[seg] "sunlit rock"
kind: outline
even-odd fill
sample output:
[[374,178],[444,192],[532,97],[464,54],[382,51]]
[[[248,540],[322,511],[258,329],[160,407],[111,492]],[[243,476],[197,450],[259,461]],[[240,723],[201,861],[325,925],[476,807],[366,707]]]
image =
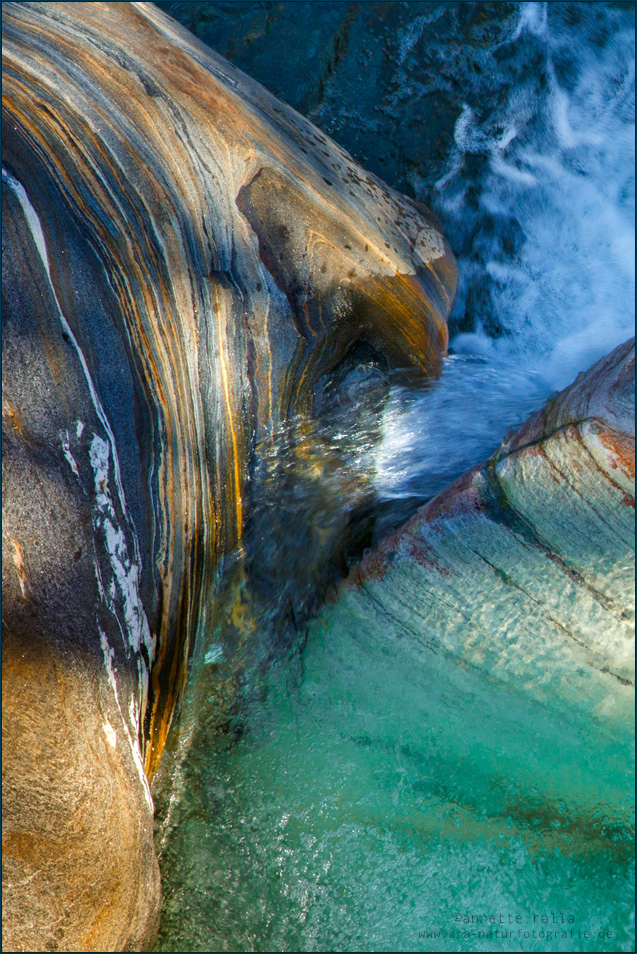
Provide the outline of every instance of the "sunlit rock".
[[504,441],[496,454],[451,485],[364,559],[343,586],[335,604],[326,610],[321,624],[361,627],[391,645],[397,640],[425,665],[432,654],[485,675],[494,684],[539,701],[556,712],[589,717],[610,729],[629,729],[634,696],[634,338],[601,360]]
[[[194,642],[209,627],[224,556],[240,549],[260,480],[260,465],[289,421],[301,419],[310,435],[314,412],[363,359],[382,369],[406,365],[435,376],[447,344],[446,320],[455,294],[456,263],[433,215],[366,173],[312,125],[199,43],[150,4],[3,4],[3,380],[4,862],[4,942],[6,949],[141,949],[153,942],[160,884],[151,839],[152,806],[145,777],[156,769],[184,683]],[[304,456],[320,481],[320,441]],[[230,614],[247,640],[252,630],[237,607]]]

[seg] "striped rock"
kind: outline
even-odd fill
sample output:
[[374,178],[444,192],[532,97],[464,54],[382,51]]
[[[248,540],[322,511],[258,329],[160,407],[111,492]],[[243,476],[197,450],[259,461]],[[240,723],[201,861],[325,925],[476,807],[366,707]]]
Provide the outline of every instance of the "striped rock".
[[[634,701],[635,402],[634,338],[597,363],[505,440],[495,455],[460,478],[362,560],[314,626],[368,634],[387,645],[397,646],[428,667],[436,656],[449,669],[475,673],[488,684],[510,694],[511,733],[521,698],[531,699],[561,718],[590,720],[612,734],[630,731]],[[471,715],[480,724],[480,710]]]
[[391,366],[410,366],[435,376],[447,343],[446,319],[456,290],[456,263],[432,214],[371,177],[313,126],[198,42],[149,3],[3,3],[3,367],[4,877],[4,944],[12,950],[119,950],[148,948],[156,931],[159,879],[152,841],[152,804],[146,779],[156,769],[185,680],[192,646],[207,627],[222,559],[241,545],[258,475],[258,453],[286,421],[301,414],[311,421],[315,400],[359,348]]

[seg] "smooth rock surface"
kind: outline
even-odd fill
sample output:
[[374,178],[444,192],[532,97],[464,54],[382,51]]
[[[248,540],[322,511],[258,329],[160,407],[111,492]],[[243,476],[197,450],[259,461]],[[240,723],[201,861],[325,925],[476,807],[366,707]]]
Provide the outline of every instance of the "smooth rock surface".
[[141,586],[162,665],[155,665],[150,735],[160,748],[184,673],[183,657],[204,611],[201,602],[218,559],[235,545],[242,531],[251,448],[284,418],[311,407],[315,387],[362,338],[392,364],[413,364],[435,374],[447,342],[445,321],[457,281],[453,257],[429,214],[366,174],[314,127],[210,52],[151,5],[20,4],[4,8],[5,61],[4,156],[39,215],[54,207],[42,224],[64,314],[83,344],[120,451],[122,475],[142,551],[153,553]]
[[[297,0],[293,4],[255,0],[228,3],[223,0],[198,0],[186,3],[161,0],[156,4],[222,55],[268,87],[276,95],[315,122],[370,169],[409,195],[416,195],[424,180],[441,178],[462,102],[486,115],[495,109],[499,90],[521,67],[505,48],[497,63],[491,53],[493,46],[504,46],[514,29],[519,4],[512,2],[448,3],[429,0],[390,3],[380,0],[362,3],[327,0]],[[458,74],[462,74],[462,89],[458,88]]]
[[325,609],[316,626],[351,626],[392,644],[397,640],[424,665],[432,653],[447,658],[449,666],[462,666],[559,711],[590,718],[614,731],[630,729],[634,702],[634,338],[602,359],[506,440],[496,454],[448,487],[364,559],[341,588],[335,603]]
[[3,531],[3,636],[2,815],[3,837],[3,946],[9,950],[145,950],[152,944],[158,921],[160,881],[153,839],[153,806],[139,742],[140,720],[145,705],[153,643],[139,592],[140,562],[134,533],[118,476],[113,436],[72,334],[59,313],[55,292],[39,250],[37,221],[29,228],[30,205],[14,180],[3,181]]
[[[152,806],[145,776],[156,770],[187,676],[189,654],[215,614],[215,594],[227,554],[239,553],[260,482],[259,462],[291,419],[311,436],[314,410],[362,360],[382,368],[411,366],[424,375],[437,375],[447,342],[446,320],[456,290],[456,263],[433,215],[369,175],[309,123],[199,43],[149,3],[3,3],[3,607],[5,838],[4,943],[8,949],[145,949],[156,931],[159,883],[151,830]],[[321,478],[320,443],[313,442],[312,469]],[[252,631],[233,610],[231,617],[246,640]],[[218,690],[232,696],[231,681]]]

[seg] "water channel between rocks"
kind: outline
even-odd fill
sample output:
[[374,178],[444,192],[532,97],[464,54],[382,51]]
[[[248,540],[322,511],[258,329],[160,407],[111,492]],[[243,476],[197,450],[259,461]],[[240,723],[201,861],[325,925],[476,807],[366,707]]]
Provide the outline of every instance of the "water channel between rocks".
[[[273,564],[267,590],[278,594],[259,604],[238,560],[229,562],[227,593],[211,628],[196,649],[182,727],[172,740],[156,808],[164,897],[159,951],[630,951],[634,943],[631,730],[611,732],[587,719],[565,718],[558,704],[541,703],[432,653],[415,661],[406,648],[361,631],[345,614],[287,628],[282,653],[272,653],[272,634],[281,624],[281,591],[303,527],[313,528],[313,548],[333,530],[319,525],[325,495],[348,508],[347,482],[367,481],[364,545],[370,545],[459,475],[494,452],[506,432],[634,331],[634,13],[619,4],[503,4],[473,57],[485,68],[471,72],[447,23],[461,5],[417,3],[402,24],[388,93],[380,107],[389,114],[407,100],[426,103],[436,62],[447,56],[452,120],[439,162],[396,184],[435,208],[459,260],[460,287],[450,324],[451,352],[438,385],[424,389],[397,378],[386,380],[378,401],[378,368],[341,386],[345,417],[327,416],[320,443],[345,465],[328,473],[319,494],[305,476],[295,483],[286,470],[286,454],[298,454],[298,438],[283,434],[272,479],[253,528],[254,552]],[[223,620],[248,616],[254,645],[226,657]],[[336,94],[329,114],[329,96],[314,118],[338,140],[347,118]],[[224,692],[239,657],[247,663],[236,706],[224,710]],[[289,590],[291,599],[305,600],[312,578]],[[440,47],[424,44],[439,20]],[[187,4],[161,4],[176,16]]]

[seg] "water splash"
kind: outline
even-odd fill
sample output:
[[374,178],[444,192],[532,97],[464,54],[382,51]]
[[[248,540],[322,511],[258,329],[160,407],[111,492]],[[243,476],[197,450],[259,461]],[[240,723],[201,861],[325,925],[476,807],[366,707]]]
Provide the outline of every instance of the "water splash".
[[460,281],[456,304],[450,318],[451,352],[438,389],[416,398],[395,387],[384,420],[384,441],[377,458],[377,488],[382,498],[431,497],[447,482],[495,449],[509,427],[517,424],[602,356],[634,334],[634,133],[634,32],[621,12],[600,4],[578,13],[578,9],[526,2],[497,47],[491,49],[508,84],[485,97],[486,107],[462,104],[445,173],[435,183],[415,182],[420,197],[435,205],[459,259]]

